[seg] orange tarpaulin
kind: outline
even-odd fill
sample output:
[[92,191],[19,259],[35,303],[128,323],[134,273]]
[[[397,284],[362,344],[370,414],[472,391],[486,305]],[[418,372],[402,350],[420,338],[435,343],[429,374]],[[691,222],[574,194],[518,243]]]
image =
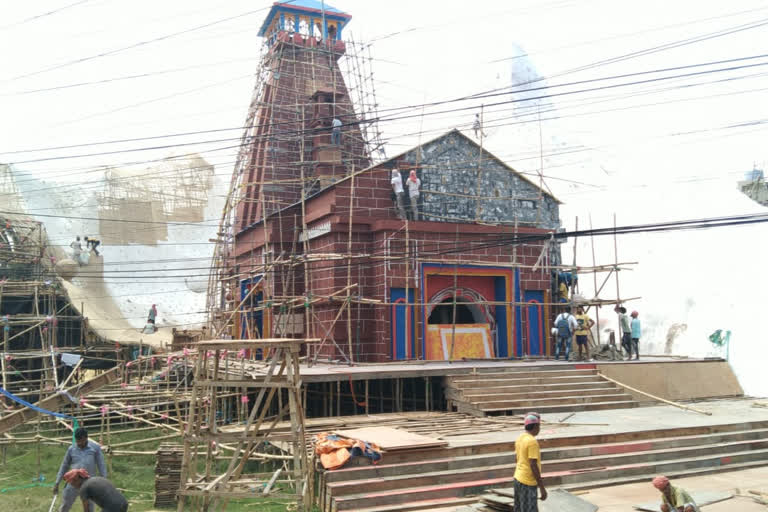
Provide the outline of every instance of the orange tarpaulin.
[[[493,344],[490,331],[490,326],[486,324],[459,324],[454,327],[452,324],[433,324],[427,326],[425,355],[427,360],[456,360],[464,358],[495,358]],[[453,340],[453,351],[451,355],[452,338]]]
[[355,439],[344,438],[334,434],[326,433],[320,433],[315,436],[315,452],[320,458],[321,463],[325,469],[331,470],[340,468],[351,458],[353,450],[358,454],[367,456],[372,459],[375,464],[381,457],[381,448],[376,444]]

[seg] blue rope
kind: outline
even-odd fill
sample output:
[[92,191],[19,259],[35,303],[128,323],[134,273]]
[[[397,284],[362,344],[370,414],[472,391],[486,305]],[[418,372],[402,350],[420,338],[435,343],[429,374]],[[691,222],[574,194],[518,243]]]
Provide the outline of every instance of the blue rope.
[[14,401],[37,412],[48,415],[64,419],[68,419],[73,421],[73,444],[75,443],[74,432],[79,426],[77,419],[75,417],[65,414],[51,411],[41,408],[14,395],[1,387],[0,388],[0,393]]

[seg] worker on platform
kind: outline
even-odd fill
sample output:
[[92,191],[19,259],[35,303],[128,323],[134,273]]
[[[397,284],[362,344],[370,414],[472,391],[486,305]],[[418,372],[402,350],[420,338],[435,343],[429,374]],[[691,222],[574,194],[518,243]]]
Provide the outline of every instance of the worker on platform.
[[97,249],[97,247],[101,244],[100,240],[94,238],[84,237],[84,239],[86,243],[86,249],[92,251],[96,256],[100,256],[100,254]]
[[402,220],[406,220],[405,204],[404,206],[405,197],[402,177],[398,169],[393,169],[391,173],[391,184],[394,196],[398,214],[398,217]]
[[76,240],[70,243],[70,247],[72,250],[72,256],[75,261],[80,265],[81,263],[81,259],[82,245],[80,240],[80,236],[76,236]]
[[473,124],[473,128],[474,134],[476,138],[485,137],[485,133],[483,131],[482,127],[482,123],[479,112],[475,114],[475,119]]
[[662,495],[662,502],[660,508],[660,512],[700,512],[692,497],[682,488],[673,486],[670,481],[666,476],[657,476],[652,481],[653,486],[660,491]]
[[626,308],[622,306],[618,306],[615,310],[619,316],[619,325],[621,333],[621,343],[622,347],[627,354],[627,360],[631,360],[632,349],[630,320],[629,319]]
[[537,493],[537,487],[540,493],[540,499],[543,501],[547,499],[547,494],[541,474],[541,454],[539,444],[535,437],[540,433],[540,416],[536,413],[528,413],[524,419],[524,432],[515,440],[516,464],[513,483],[514,489],[514,512],[538,512]]
[[[639,360],[639,342],[641,335],[641,324],[639,320],[639,314],[636,310],[631,313],[631,318],[630,326],[632,346],[635,352],[636,356],[635,360]],[[631,352],[630,355],[631,358]]]
[[418,204],[420,192],[421,182],[417,175],[415,170],[411,170],[407,182],[411,208],[412,220],[417,221],[419,220]]
[[156,304],[152,304],[151,308],[149,309],[148,316],[148,322],[153,324],[156,322],[157,312]]
[[[591,329],[595,323],[584,311],[583,307],[579,306],[575,316],[577,324],[577,327],[575,331],[575,338],[578,350],[578,354],[579,360],[589,360],[589,337]],[[586,352],[584,358],[582,351]]]
[[334,117],[332,121],[332,145],[341,145],[342,127],[342,123],[339,119]]
[[87,470],[83,469],[76,469],[66,473],[63,477],[68,483],[68,485],[78,490],[85,512],[88,512],[89,503],[97,503],[103,512],[126,512],[128,508],[128,501],[108,479],[101,477],[91,477]]
[[[74,432],[75,444],[68,448],[61,465],[54,484],[53,491],[54,495],[58,494],[60,483],[66,473],[71,470],[84,470],[91,474],[99,474],[106,478],[107,470],[102,451],[98,443],[89,440],[87,431],[83,428],[79,428]],[[62,494],[62,502],[58,512],[68,512],[76,500],[79,491],[66,479],[67,484]],[[90,508],[84,503],[84,512],[96,512],[94,504],[90,501]]]
[[561,314],[556,317],[554,325],[557,330],[557,334],[555,348],[555,359],[558,360],[561,352],[564,354],[564,360],[569,361],[570,352],[572,343],[575,337],[575,333],[578,328],[578,324],[576,318],[566,309]]

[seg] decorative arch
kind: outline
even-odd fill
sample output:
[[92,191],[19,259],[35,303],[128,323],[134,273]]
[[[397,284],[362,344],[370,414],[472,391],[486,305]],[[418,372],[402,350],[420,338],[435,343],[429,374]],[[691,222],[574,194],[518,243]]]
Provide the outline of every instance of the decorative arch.
[[436,293],[429,299],[425,317],[428,318],[436,307],[440,305],[447,299],[453,299],[455,290],[455,298],[466,300],[465,305],[468,304],[479,310],[485,320],[490,326],[492,332],[495,327],[495,319],[487,300],[478,292],[469,288],[463,287],[448,287]]

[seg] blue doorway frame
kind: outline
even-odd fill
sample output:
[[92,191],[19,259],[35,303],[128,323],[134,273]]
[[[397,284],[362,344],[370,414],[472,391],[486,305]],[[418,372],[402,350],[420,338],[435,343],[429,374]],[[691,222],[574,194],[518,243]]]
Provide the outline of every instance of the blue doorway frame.
[[543,291],[533,290],[525,290],[524,294],[526,322],[527,326],[524,335],[527,343],[524,344],[527,355],[545,355],[546,342],[547,336],[544,332],[545,324],[544,319],[545,315],[544,300],[544,295]]
[[406,299],[405,288],[390,288],[391,316],[392,360],[414,359],[415,355],[415,307],[407,304],[413,304],[415,300],[415,296],[414,289],[408,289],[408,299]]
[[[263,310],[255,312],[245,312],[241,314],[240,329],[240,339],[249,339],[246,319],[255,324],[261,337],[265,337],[263,330]],[[240,281],[240,301],[243,302],[248,294],[251,287],[258,285],[263,277],[257,276]],[[263,291],[259,291],[251,294],[249,298],[242,304],[241,309],[248,309],[259,306],[263,299]]]

